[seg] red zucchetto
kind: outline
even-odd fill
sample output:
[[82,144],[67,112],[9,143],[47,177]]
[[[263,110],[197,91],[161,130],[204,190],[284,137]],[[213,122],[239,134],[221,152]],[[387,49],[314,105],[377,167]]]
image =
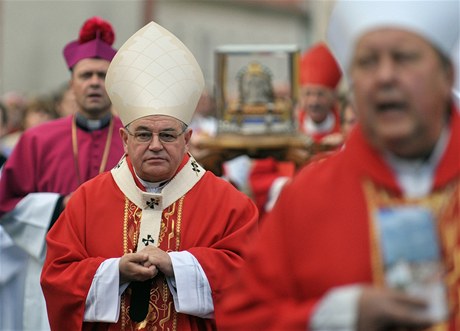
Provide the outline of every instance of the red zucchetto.
[[96,16],[87,20],[83,25],[79,33],[79,39],[71,42],[64,47],[63,54],[69,69],[70,69],[79,61],[86,58],[97,58],[104,59],[110,62],[118,50],[111,48],[115,38],[114,31],[110,23]]
[[308,49],[302,56],[300,66],[300,86],[311,84],[314,85],[319,85],[335,89],[340,80],[342,75],[338,64],[326,45],[321,42]]

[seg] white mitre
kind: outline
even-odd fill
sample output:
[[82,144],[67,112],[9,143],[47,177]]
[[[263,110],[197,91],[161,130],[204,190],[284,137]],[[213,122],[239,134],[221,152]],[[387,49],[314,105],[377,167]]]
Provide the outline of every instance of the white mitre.
[[204,80],[202,71],[195,58],[187,47],[175,36],[166,29],[155,23],[151,22],[142,28],[129,38],[118,51],[111,62],[106,77],[105,83],[108,94],[124,126],[139,118],[152,115],[167,115],[178,119],[188,125],[190,122],[204,87]]
[[460,0],[407,0],[401,1],[379,0],[337,0],[331,15],[327,33],[327,39],[330,47],[345,73],[347,73],[358,40],[367,32],[385,27],[400,28],[417,34],[428,41],[449,59],[455,44],[459,37],[460,5]]

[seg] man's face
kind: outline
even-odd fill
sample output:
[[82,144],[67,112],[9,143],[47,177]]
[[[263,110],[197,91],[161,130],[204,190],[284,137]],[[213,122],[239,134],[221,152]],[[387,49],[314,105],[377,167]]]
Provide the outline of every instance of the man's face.
[[380,149],[389,151],[401,157],[411,158],[422,157],[430,153],[438,138],[446,119],[446,112],[450,98],[453,77],[452,70],[445,66],[436,50],[424,39],[413,33],[397,29],[380,29],[366,34],[358,41],[350,68],[350,72],[357,113],[366,134],[373,145]]
[[333,108],[335,101],[335,95],[334,91],[327,87],[322,86],[318,85],[305,85],[300,88],[300,98],[301,108],[306,111],[309,118],[315,123],[320,124],[325,120]]
[[[169,116],[157,115],[140,118],[129,124],[127,129],[123,128],[119,130],[123,141],[125,153],[130,156],[132,163],[137,174],[142,179],[151,182],[158,182],[171,179],[176,172],[184,157],[188,150],[188,144],[193,131],[189,130],[183,131],[185,126],[178,120]],[[153,133],[152,140],[143,142],[138,140],[148,140],[150,133]],[[174,140],[169,142],[161,141],[161,139]],[[161,133],[161,137],[157,134]]]
[[101,117],[111,110],[111,102],[105,90],[105,78],[109,65],[108,61],[101,59],[94,59],[84,59],[78,62],[73,68],[72,76],[70,84],[72,90],[73,90],[78,107],[80,112],[92,119],[97,119]]

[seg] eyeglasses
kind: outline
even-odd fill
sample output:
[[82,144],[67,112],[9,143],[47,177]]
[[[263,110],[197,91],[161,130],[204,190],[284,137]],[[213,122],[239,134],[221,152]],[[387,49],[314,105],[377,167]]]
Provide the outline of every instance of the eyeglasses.
[[176,141],[180,135],[181,135],[187,130],[187,126],[179,133],[178,133],[174,131],[162,131],[158,133],[154,133],[150,131],[145,130],[139,131],[137,131],[133,133],[130,132],[126,126],[125,128],[129,135],[133,136],[136,141],[140,143],[150,143],[152,140],[154,135],[158,135],[159,140],[163,143],[171,143]]

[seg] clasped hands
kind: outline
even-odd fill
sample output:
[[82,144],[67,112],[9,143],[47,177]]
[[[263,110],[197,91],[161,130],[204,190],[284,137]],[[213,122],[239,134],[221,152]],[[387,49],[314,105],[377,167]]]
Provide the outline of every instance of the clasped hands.
[[120,278],[120,285],[127,282],[134,281],[143,281],[154,278],[160,271],[166,276],[170,277],[174,276],[174,273],[170,256],[166,252],[155,246],[147,246],[138,252],[132,253],[128,253],[121,257],[119,264]]

